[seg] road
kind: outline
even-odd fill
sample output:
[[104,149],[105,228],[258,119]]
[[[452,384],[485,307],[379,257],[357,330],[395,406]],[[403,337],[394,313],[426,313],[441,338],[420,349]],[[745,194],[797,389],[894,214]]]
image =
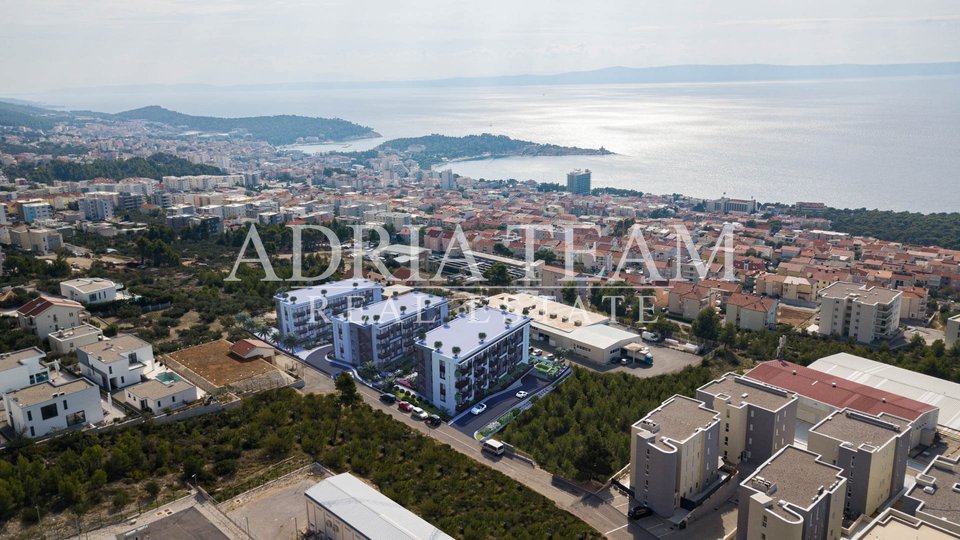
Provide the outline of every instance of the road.
[[[393,407],[386,405],[379,400],[379,392],[363,385],[358,385],[358,390],[367,404],[388,414],[412,428],[432,437],[480,463],[499,471],[555,502],[559,507],[570,512],[609,538],[618,539],[652,539],[657,538],[636,524],[628,521],[625,514],[629,503],[625,496],[604,491],[599,496],[573,491],[554,483],[552,474],[539,468],[534,467],[525,461],[508,457],[493,458],[481,452],[479,443],[459,428],[443,424],[437,427],[430,427]],[[306,365],[329,375],[339,370],[324,359],[327,350],[321,349],[307,357]]]
[[526,374],[520,379],[519,384],[515,383],[508,391],[483,401],[488,407],[486,411],[479,415],[467,414],[459,418],[452,425],[465,434],[472,437],[475,432],[498,418],[520,402],[515,395],[519,390],[524,390],[531,394],[547,386],[550,383],[532,374]]

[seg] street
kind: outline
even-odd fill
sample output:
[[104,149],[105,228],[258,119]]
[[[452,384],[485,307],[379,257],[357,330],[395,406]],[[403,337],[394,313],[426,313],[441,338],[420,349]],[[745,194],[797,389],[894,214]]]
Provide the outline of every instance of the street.
[[501,394],[483,401],[487,406],[487,410],[478,416],[468,413],[457,419],[452,425],[465,434],[472,437],[475,432],[498,418],[521,402],[515,395],[517,391],[524,390],[531,394],[547,386],[550,383],[532,374],[528,373],[506,391]]

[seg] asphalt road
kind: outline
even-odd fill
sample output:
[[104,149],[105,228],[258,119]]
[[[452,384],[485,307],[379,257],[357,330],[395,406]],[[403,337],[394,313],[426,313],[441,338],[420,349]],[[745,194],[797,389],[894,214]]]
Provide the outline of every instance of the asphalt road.
[[452,424],[456,428],[468,436],[473,437],[474,432],[492,422],[521,402],[515,395],[519,390],[525,390],[531,394],[547,386],[549,382],[529,373],[520,378],[519,385],[515,384],[507,392],[483,401],[488,407],[486,411],[480,415],[466,414]]
[[[606,490],[594,495],[569,488],[555,483],[551,473],[532,466],[524,460],[504,457],[495,458],[481,452],[480,443],[458,428],[444,424],[432,428],[393,407],[379,401],[379,392],[363,385],[358,385],[358,389],[365,402],[372,407],[383,411],[396,419],[477,461],[499,471],[552,500],[561,508],[570,512],[609,538],[648,540],[658,538],[626,518],[627,504],[623,504],[623,497]],[[328,374],[340,370],[324,360],[325,350],[319,350],[308,357],[307,364]]]

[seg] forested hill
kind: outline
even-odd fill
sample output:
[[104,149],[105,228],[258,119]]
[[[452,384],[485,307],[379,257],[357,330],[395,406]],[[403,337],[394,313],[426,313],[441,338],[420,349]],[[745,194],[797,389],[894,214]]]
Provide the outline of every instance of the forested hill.
[[353,139],[380,136],[369,127],[359,125],[339,118],[325,118],[291,115],[227,118],[188,115],[156,106],[149,106],[115,114],[116,118],[146,120],[203,132],[224,133],[239,130],[247,131],[253,138],[278,145],[295,143],[299,137],[317,137],[322,141],[341,141]]
[[859,209],[829,209],[821,216],[830,220],[834,230],[860,236],[870,236],[881,240],[906,243],[923,246],[938,246],[949,249],[960,249],[960,212],[928,214]]
[[483,134],[458,137],[435,134],[419,137],[394,139],[383,143],[370,152],[361,153],[359,157],[372,157],[379,151],[391,149],[401,152],[408,152],[411,158],[417,160],[423,168],[449,160],[480,159],[519,156],[601,155],[613,153],[603,148],[592,149],[545,144],[510,138],[505,135]]
[[22,165],[5,169],[4,173],[11,178],[25,178],[30,181],[41,183],[51,183],[55,180],[70,181],[87,180],[97,178],[121,179],[131,177],[153,178],[159,180],[163,176],[175,176],[213,174],[226,174],[221,169],[210,165],[196,164],[184,159],[163,153],[151,155],[147,158],[133,158],[122,160],[97,160],[86,163],[81,163],[56,160],[37,164]]

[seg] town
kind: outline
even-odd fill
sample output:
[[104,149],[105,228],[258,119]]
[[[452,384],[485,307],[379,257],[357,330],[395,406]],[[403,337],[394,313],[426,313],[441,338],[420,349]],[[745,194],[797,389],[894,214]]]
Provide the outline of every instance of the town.
[[272,144],[244,130],[206,134],[151,120],[77,114],[62,120],[12,107],[26,122],[0,125],[0,316],[0,394],[0,535],[11,538],[400,538],[556,537],[798,539],[960,537],[960,245],[955,237],[931,242],[932,227],[868,223],[883,216],[818,203],[664,195],[594,186],[591,170],[574,170],[558,183],[471,178],[453,173],[430,143],[382,146],[373,151],[311,153],[298,146]]

